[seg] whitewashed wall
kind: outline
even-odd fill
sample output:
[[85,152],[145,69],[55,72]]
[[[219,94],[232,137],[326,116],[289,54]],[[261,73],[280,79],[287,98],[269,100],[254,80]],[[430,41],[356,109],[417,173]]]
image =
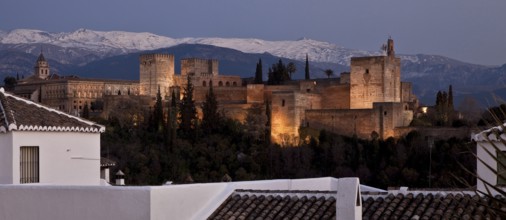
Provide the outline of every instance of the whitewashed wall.
[[13,131],[4,135],[12,135],[12,184],[19,184],[20,176],[20,172],[19,163],[21,146],[39,146],[39,151],[40,183],[45,184],[70,185],[100,185],[100,133],[56,132],[22,131]]
[[12,150],[12,135],[4,133],[0,133],[0,184],[9,184],[13,182],[13,176],[12,178],[13,173]]
[[[342,219],[354,219],[357,215],[354,209],[361,209],[354,206],[356,198],[359,180],[355,179],[353,184],[343,184],[339,186],[329,185],[329,183],[337,183],[342,179],[328,178],[315,178],[317,179],[253,181],[242,182],[195,184],[160,186],[127,187],[111,186],[80,186],[28,185],[24,184],[18,185],[0,185],[0,220],[27,220],[38,219],[65,220],[69,219],[76,220],[102,219],[113,220],[131,220],[206,219],[236,189],[283,190],[321,190],[326,191],[340,188],[336,196],[347,201],[346,207],[352,207],[351,212],[340,213],[340,217],[351,215]],[[345,194],[339,196],[339,191]]]
[[[489,141],[477,141],[477,156],[483,160],[487,164],[492,168],[496,170],[497,168],[497,161],[486,152],[484,148],[488,149],[496,158],[496,151]],[[497,176],[479,160],[477,160],[477,175],[481,178],[483,178],[486,182],[494,184],[498,183],[497,182]],[[477,178],[477,188],[479,191],[488,192],[485,188],[485,184]],[[506,147],[499,142],[494,142],[496,146],[500,148],[502,151],[506,151]],[[496,191],[491,189],[493,193]]]

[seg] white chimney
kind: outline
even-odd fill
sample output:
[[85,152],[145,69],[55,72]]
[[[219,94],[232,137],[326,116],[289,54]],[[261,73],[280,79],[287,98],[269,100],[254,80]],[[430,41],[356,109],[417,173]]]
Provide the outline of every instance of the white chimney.
[[339,178],[337,184],[336,209],[336,215],[337,219],[347,219],[362,220],[362,205],[360,187],[360,183],[358,178]]
[[121,186],[125,185],[124,178],[124,174],[120,169],[116,174],[116,185],[120,185]]

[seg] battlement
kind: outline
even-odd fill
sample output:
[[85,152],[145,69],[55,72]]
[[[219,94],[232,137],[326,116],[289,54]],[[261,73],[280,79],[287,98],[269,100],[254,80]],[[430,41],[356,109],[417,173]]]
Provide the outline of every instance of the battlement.
[[215,76],[218,75],[218,60],[212,59],[190,58],[186,58],[181,60],[181,75],[193,75],[200,76],[211,75]]
[[140,60],[142,61],[146,60],[150,60],[165,59],[174,60],[174,55],[172,54],[162,54],[156,53],[158,54],[153,53],[151,54],[141,54],[140,56]]
[[216,59],[212,59],[194,58],[183,58],[182,60],[181,58],[181,63],[192,63],[196,65],[208,65],[210,63],[218,65],[218,60]]

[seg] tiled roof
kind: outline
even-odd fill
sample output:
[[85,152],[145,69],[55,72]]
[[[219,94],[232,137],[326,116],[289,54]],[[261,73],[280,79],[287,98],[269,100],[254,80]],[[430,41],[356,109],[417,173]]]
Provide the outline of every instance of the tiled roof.
[[[475,195],[456,191],[446,192],[405,192],[399,193],[387,193],[370,195],[362,194],[362,219],[492,219],[490,209],[485,205],[490,203],[489,199]],[[236,190],[219,206],[208,219],[336,219],[336,191],[270,191],[248,190]],[[498,209],[506,210],[506,206]]]
[[[362,196],[363,202],[362,206],[363,210],[363,219],[491,219],[491,210],[486,206],[490,203],[489,199],[475,195],[453,192],[448,193],[444,192],[425,193],[419,192],[417,193],[399,193],[395,195],[391,193],[386,195],[378,196]],[[506,206],[499,209],[506,210]]]
[[44,56],[43,56],[42,52],[41,52],[37,60],[37,62],[42,62],[40,61],[45,62],[46,61]]
[[110,159],[103,157],[101,157],[100,160],[100,166],[105,168],[110,167],[116,166],[116,162]]
[[335,218],[336,210],[336,206],[335,191],[272,191],[246,190],[235,190],[226,200],[208,219],[328,219]]
[[84,132],[89,132],[96,133],[105,131],[105,127],[101,125],[55,110],[33,102],[22,98],[20,98],[5,92],[3,88],[0,88],[0,132],[6,132],[15,130],[22,131],[61,131]]
[[482,131],[476,134],[472,134],[471,137],[472,140],[477,141],[486,141],[490,140],[493,141],[501,139],[506,140],[506,134],[504,134],[504,128],[506,127],[506,123],[499,126],[493,127],[489,129]]

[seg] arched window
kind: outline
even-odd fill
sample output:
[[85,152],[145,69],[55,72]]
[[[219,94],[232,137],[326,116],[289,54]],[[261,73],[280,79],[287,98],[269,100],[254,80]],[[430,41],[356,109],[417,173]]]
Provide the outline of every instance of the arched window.
[[206,81],[203,81],[202,84],[203,87],[206,87],[206,83],[207,85]]
[[223,86],[223,82],[221,81],[220,80],[218,84],[220,87]]
[[228,88],[230,85],[230,84],[227,80],[226,85]]
[[233,82],[233,86],[237,86],[237,83],[235,82]]

